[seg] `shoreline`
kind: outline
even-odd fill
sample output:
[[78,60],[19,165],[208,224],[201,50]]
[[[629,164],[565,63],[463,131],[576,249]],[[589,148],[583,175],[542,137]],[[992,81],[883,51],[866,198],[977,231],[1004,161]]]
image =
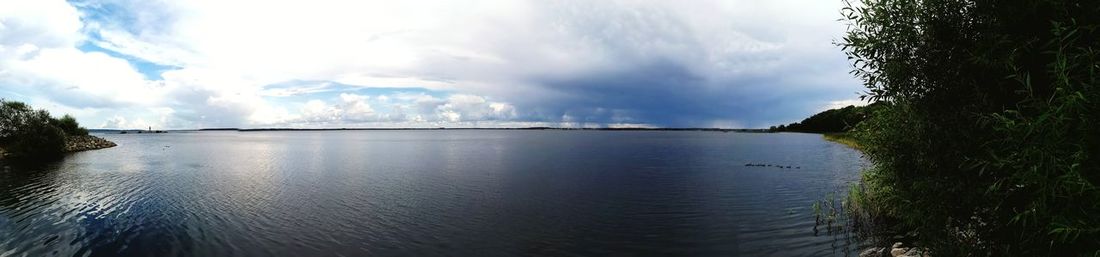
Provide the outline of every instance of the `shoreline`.
[[767,129],[735,129],[713,128],[573,128],[551,127],[513,127],[491,128],[468,128],[464,127],[456,128],[447,128],[442,127],[438,128],[211,128],[199,129],[196,131],[237,131],[241,132],[264,131],[334,131],[357,130],[378,130],[382,131],[389,130],[580,130],[603,131],[704,131],[727,132],[768,132]]
[[[893,244],[880,244],[862,249],[858,255],[860,257],[878,257],[882,256],[897,257],[925,257],[930,256],[927,248],[907,244],[900,241],[896,241],[897,238],[892,238],[896,240],[888,240],[880,243],[888,243],[893,241]],[[861,152],[861,154],[864,150],[856,138],[846,132],[841,132],[837,133],[823,133],[822,135],[825,140],[841,144]],[[859,183],[864,183],[862,176]],[[849,219],[854,214],[849,213]]]
[[113,142],[99,137],[89,135],[82,136],[72,136],[66,139],[66,145],[63,152],[70,153],[91,150],[110,148],[118,145]]
[[[71,136],[66,139],[65,146],[62,153],[72,153],[84,151],[109,148],[117,146],[117,144],[111,141],[98,137],[90,135],[86,135],[82,136]],[[0,146],[0,160],[7,160],[9,155],[7,151]]]
[[825,140],[834,142],[845,145],[854,149],[862,151],[861,146],[858,141],[846,132],[841,132],[839,133],[826,133],[822,134]]

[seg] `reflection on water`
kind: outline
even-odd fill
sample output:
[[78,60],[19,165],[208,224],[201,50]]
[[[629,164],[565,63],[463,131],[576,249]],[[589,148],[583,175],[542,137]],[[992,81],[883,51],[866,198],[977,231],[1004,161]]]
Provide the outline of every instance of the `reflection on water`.
[[[579,131],[333,131],[329,132],[204,132],[134,135],[104,135],[119,147],[73,154],[59,162],[35,166],[6,165],[0,176],[0,236],[0,256],[227,256],[401,255],[406,256],[515,256],[519,255],[582,256],[694,255],[717,256],[842,256],[855,250],[844,250],[842,235],[814,235],[812,203],[856,180],[862,161],[857,152],[809,134],[754,134],[699,132]],[[801,168],[748,167],[744,163],[775,163]]]

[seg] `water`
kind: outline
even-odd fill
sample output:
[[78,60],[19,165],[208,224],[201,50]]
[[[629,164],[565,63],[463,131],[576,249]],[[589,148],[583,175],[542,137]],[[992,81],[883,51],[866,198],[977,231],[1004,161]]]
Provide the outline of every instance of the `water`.
[[[465,130],[455,131],[186,132],[162,134],[100,135],[117,143],[119,147],[71,154],[61,161],[33,167],[6,165],[0,173],[0,256],[614,256],[834,256],[852,253],[837,236],[815,235],[812,203],[856,180],[863,161],[857,151],[821,139],[820,135],[787,133],[774,134],[636,131],[527,131]],[[796,169],[744,166],[749,162],[800,166]]]

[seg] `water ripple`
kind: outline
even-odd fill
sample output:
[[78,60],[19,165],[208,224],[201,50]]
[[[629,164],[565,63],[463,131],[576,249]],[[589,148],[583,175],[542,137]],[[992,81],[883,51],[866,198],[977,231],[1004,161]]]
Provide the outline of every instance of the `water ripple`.
[[[354,132],[247,133],[229,132],[178,133],[147,135],[104,135],[120,145],[114,148],[72,154],[59,163],[28,167],[8,165],[0,175],[0,235],[0,256],[363,256],[540,256],[668,255],[675,256],[805,256],[844,255],[854,252],[842,245],[846,238],[813,235],[814,220],[809,205],[858,177],[859,154],[811,135],[682,132],[445,131],[362,131]],[[803,167],[797,170],[746,168],[743,163],[790,163]]]

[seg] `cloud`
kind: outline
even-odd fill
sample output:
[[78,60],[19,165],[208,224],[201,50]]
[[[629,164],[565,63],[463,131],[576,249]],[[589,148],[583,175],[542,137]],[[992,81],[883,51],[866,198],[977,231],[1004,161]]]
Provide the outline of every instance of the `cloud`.
[[[480,124],[494,126],[499,122],[510,121],[516,116],[515,108],[507,103],[490,101],[482,96],[462,94],[454,94],[442,99],[426,94],[396,93],[389,95],[364,95],[348,93],[341,93],[330,99],[314,99],[306,101],[300,108],[297,115],[287,115],[280,119],[273,119],[255,122],[261,124],[279,126],[305,126],[336,127],[354,125],[365,125],[389,127],[386,123],[400,124],[417,127],[434,127],[461,124],[476,125]],[[386,111],[375,110],[376,106]]]
[[[177,128],[236,126],[490,126],[528,124],[583,126],[685,126],[763,127],[799,119],[832,102],[854,100],[861,84],[847,74],[847,60],[831,43],[843,34],[844,25],[836,21],[841,2],[808,0],[753,1],[749,0],[673,2],[665,1],[433,1],[419,2],[318,0],[308,2],[203,0],[170,2],[130,0],[75,1],[45,0],[4,0],[0,17],[0,96],[64,105],[50,108],[79,111],[77,118],[103,124],[118,117],[148,120],[154,125]],[[172,113],[151,113],[153,108],[168,108]]]
[[155,123],[148,122],[140,118],[133,120],[128,120],[124,117],[120,116],[114,116],[103,123],[98,127],[109,129],[154,129]]
[[320,123],[335,123],[337,124],[382,121],[384,117],[375,112],[367,101],[370,97],[361,95],[349,94],[344,93],[340,95],[335,104],[330,105],[323,101],[319,100],[309,100],[302,109],[300,120],[290,122]]
[[4,60],[6,75],[0,75],[0,80],[14,88],[19,87],[28,92],[36,92],[52,96],[73,107],[114,107],[126,105],[150,105],[159,100],[158,83],[144,80],[140,73],[135,72],[128,62],[97,52],[87,53],[71,48],[48,48],[30,50],[21,58]]
[[841,108],[849,106],[864,106],[870,104],[866,101],[853,99],[851,100],[831,101],[826,105],[821,108],[820,107],[820,111],[825,111],[825,110]]
[[31,45],[38,48],[46,48],[71,46],[82,39],[83,35],[79,33],[81,26],[79,12],[73,7],[62,1],[30,1],[4,0],[0,2],[5,8],[0,9],[0,17],[3,17],[0,29],[0,45],[4,46],[5,53],[11,47],[19,47],[23,45]]

